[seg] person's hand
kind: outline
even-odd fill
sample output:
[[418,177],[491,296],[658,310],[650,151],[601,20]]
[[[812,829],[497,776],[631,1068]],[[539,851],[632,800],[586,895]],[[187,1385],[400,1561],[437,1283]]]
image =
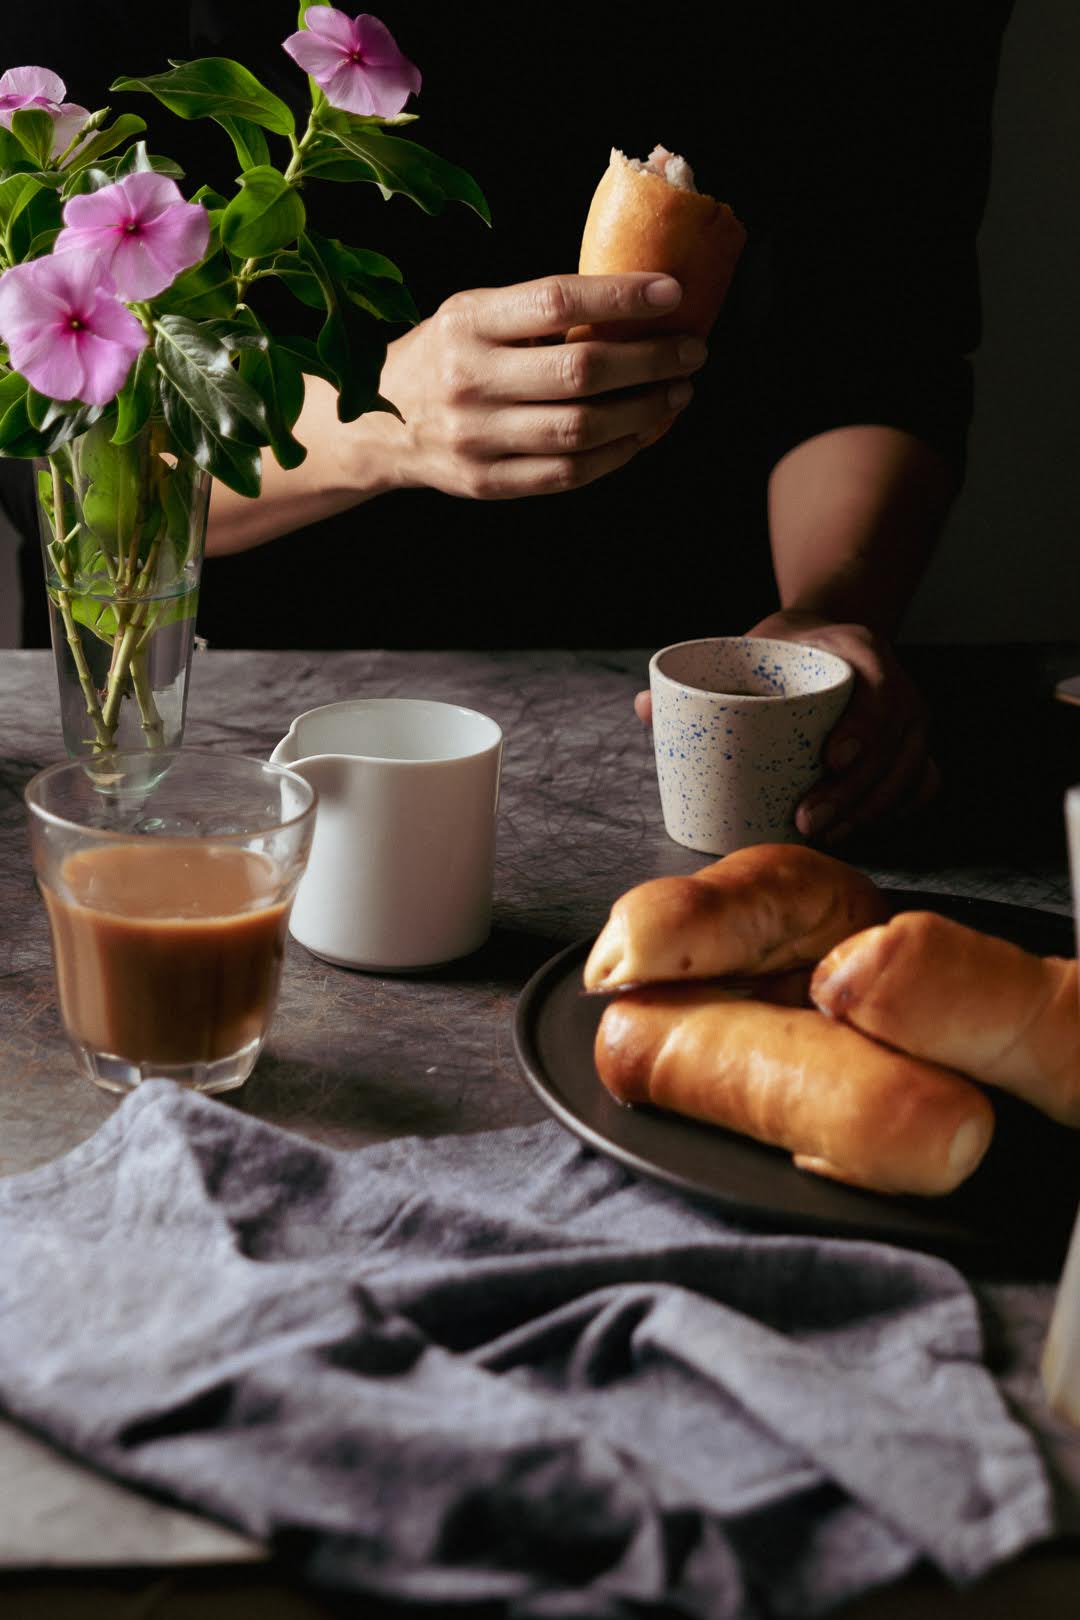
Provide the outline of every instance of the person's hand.
[[940,784],[939,770],[929,754],[927,719],[923,700],[887,641],[862,625],[834,623],[814,614],[782,610],[755,625],[748,634],[809,643],[839,655],[855,668],[856,681],[850,703],[827,740],[824,756],[827,775],[809,792],[796,812],[796,825],[805,836],[823,844],[840,844],[857,828],[922,807],[934,797]]
[[[430,318],[390,346],[379,389],[402,413],[404,424],[384,412],[362,417],[365,433],[378,432],[397,487],[429,486],[453,495],[488,500],[554,493],[583,486],[626,464],[693,395],[687,377],[700,368],[708,351],[698,337],[648,336],[648,319],[677,305],[682,291],[671,277],[647,273],[608,276],[554,276],[510,287],[462,292],[451,297]],[[615,318],[641,318],[642,340],[560,342],[570,327]]]
[[[884,819],[904,815],[930,802],[940,786],[940,772],[928,752],[927,720],[923,700],[887,642],[862,625],[836,623],[811,613],[781,611],[757,623],[748,634],[809,643],[842,656],[856,669],[856,683],[849,705],[830,735],[825,750],[826,777],[810,791],[796,812],[796,824],[803,835],[825,845],[840,844],[859,827]],[[635,696],[635,712],[645,724],[651,721],[651,699],[646,691]]]

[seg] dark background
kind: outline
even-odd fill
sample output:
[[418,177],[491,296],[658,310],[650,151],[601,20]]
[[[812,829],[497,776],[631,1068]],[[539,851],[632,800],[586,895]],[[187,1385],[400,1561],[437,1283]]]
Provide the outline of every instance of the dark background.
[[[754,335],[775,312],[777,219],[822,252],[797,264],[804,308],[821,304],[815,294],[857,296],[857,279],[838,285],[835,268],[850,202],[884,195],[911,215],[924,263],[933,246],[934,188],[926,177],[926,97],[917,83],[865,82],[863,91],[909,161],[909,197],[882,182],[882,154],[854,137],[861,111],[848,94],[852,46],[835,32],[860,7],[799,7],[804,31],[776,28],[789,7],[760,6],[731,49],[729,8],[669,7],[661,30],[646,6],[624,6],[619,25],[641,35],[641,52],[620,50],[614,73],[609,9],[596,5],[445,8],[386,4],[380,11],[426,74],[413,136],[472,170],[492,201],[493,231],[460,207],[432,220],[401,197],[385,205],[371,187],[322,187],[307,200],[321,228],[391,254],[426,313],[458,285],[508,282],[573,266],[582,218],[612,141],[642,153],[659,137],[692,155],[704,186],[731,200],[751,225],[752,243],[693,407],[670,436],[615,479],[560,499],[482,505],[418,491],[398,494],[239,558],[208,561],[200,627],[215,644],[302,645],[319,635],[341,645],[653,642],[742,627],[772,604],[760,498],[769,461],[807,427],[775,410],[780,393],[805,405],[813,352],[794,357],[781,332],[764,348]],[[159,69],[166,55],[234,53],[297,102],[301,76],[275,43],[296,24],[292,4],[266,3],[256,38],[248,6],[193,7],[190,42],[167,46],[183,8],[133,29],[122,4],[74,8],[72,27],[51,33],[45,59],[68,79],[69,95],[96,106],[89,71],[109,32],[120,43],[99,76]],[[979,613],[1014,625],[1028,592],[1000,593],[1001,568],[989,566],[984,520],[968,518],[972,489],[957,515],[977,567],[947,558],[915,610],[943,635],[979,638]],[[232,147],[215,125],[183,125],[148,97],[114,96],[112,102],[148,117],[157,147],[187,160],[192,179],[232,177]],[[1065,634],[1059,575],[1070,558],[1040,536],[1063,507],[1038,477],[1044,505],[1023,539],[1027,558],[1051,575],[1021,634]],[[1048,0],[1023,0],[1007,34],[1001,102],[1010,92],[1010,53],[1018,53],[1026,82],[1004,110],[1050,119],[1029,74],[1033,50],[1058,60],[1045,26],[1030,37]],[[969,7],[909,8],[905,51],[916,77],[951,69],[941,47]],[[1006,484],[1015,493],[1034,452],[1051,453],[1029,396],[1019,418],[1028,438]],[[1024,273],[1035,279],[1061,259],[1057,233],[1038,256],[1023,248]],[[938,20],[933,59],[910,49],[925,12]],[[5,57],[19,61],[19,31],[41,27],[25,17],[5,24]],[[998,244],[1021,256],[1015,198]],[[1023,298],[1025,355],[1045,299]],[[908,273],[894,283],[901,322],[918,293]],[[977,474],[987,400],[980,390],[972,475]],[[1026,162],[1019,194],[1028,210],[1040,195]],[[1018,566],[1015,546],[997,537],[1006,565]],[[1057,356],[1071,317],[1064,309],[1056,324]],[[982,366],[996,337],[991,320],[979,358]],[[993,296],[998,252],[985,278]],[[1007,306],[998,328],[1016,329]],[[87,12],[99,32],[88,42]],[[867,315],[882,330],[880,307]]]

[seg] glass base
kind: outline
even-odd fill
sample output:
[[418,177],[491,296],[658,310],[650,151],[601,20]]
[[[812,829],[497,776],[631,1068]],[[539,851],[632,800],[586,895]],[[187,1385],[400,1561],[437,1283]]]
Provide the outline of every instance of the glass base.
[[196,1061],[174,1064],[146,1061],[137,1062],[114,1054],[98,1052],[77,1041],[71,1043],[81,1074],[100,1088],[114,1094],[131,1092],[146,1080],[165,1079],[206,1094],[216,1094],[239,1088],[249,1077],[262,1045],[262,1039],[255,1039],[235,1053],[214,1061]]

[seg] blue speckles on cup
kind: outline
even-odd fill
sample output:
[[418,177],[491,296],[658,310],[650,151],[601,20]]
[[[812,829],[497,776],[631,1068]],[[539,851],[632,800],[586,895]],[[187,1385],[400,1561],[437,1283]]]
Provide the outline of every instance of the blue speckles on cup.
[[851,667],[838,656],[808,645],[768,639],[729,636],[679,643],[656,652],[650,663],[654,742],[662,807],[667,834],[676,842],[718,856],[753,843],[801,841],[793,820],[797,805],[821,772],[821,747],[847,704],[855,679]]

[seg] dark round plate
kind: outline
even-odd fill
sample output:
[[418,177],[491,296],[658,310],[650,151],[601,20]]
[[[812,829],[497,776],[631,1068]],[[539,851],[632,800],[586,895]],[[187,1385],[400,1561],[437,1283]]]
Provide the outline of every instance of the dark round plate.
[[[517,1058],[529,1083],[556,1118],[590,1146],[634,1170],[712,1204],[731,1219],[771,1228],[891,1242],[936,1252],[980,1273],[1053,1278],[1059,1274],[1080,1197],[1080,1135],[1000,1093],[993,1093],[998,1122],[991,1148],[975,1175],[955,1193],[940,1199],[899,1198],[860,1191],[795,1170],[787,1154],[731,1132],[650,1108],[629,1108],[615,1102],[597,1078],[592,1055],[596,1029],[608,997],[583,993],[580,974],[592,940],[569,946],[543,966],[523,988],[516,1010],[514,1037]],[[982,900],[897,889],[896,909],[932,909],[1043,954],[1072,955],[1075,949],[1072,921],[1067,916]]]

